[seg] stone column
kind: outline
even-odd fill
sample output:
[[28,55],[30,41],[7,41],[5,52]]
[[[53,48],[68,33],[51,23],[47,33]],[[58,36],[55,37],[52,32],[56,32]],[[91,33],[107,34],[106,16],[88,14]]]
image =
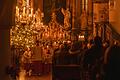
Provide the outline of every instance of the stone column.
[[43,13],[43,0],[38,0],[38,7]]
[[69,8],[70,6],[70,0],[66,0],[66,8]]
[[76,28],[75,27],[75,1],[77,0],[72,0],[72,4],[71,2],[72,6],[72,29]]
[[18,0],[0,0],[0,4],[1,2],[0,7],[0,80],[10,80],[10,77],[7,75],[5,70],[7,66],[9,66],[11,61],[9,60],[11,60],[10,56],[11,58],[10,49],[10,25],[13,25],[15,20],[15,15],[16,1]]
[[7,74],[6,73],[6,68],[9,64],[10,65],[11,60],[10,47],[10,30],[8,29],[3,29],[1,30],[0,28],[0,79],[3,80],[10,80],[10,76]]
[[38,1],[40,0],[33,0],[34,12],[37,10],[38,6]]
[[34,8],[34,2],[35,1],[31,0],[30,6],[33,8]]
[[77,17],[76,12],[77,14],[76,6],[77,2],[76,4],[76,0],[72,0],[72,4],[71,2],[72,6],[72,33],[71,37],[73,41],[77,41],[78,40],[77,29],[77,25],[76,27],[77,23]]
[[93,5],[92,0],[88,0],[88,7],[87,5],[88,9],[88,21],[89,25],[92,25],[92,21],[93,9]]
[[82,9],[82,2],[81,4],[82,0],[77,0],[76,5],[77,17],[79,17],[81,13]]

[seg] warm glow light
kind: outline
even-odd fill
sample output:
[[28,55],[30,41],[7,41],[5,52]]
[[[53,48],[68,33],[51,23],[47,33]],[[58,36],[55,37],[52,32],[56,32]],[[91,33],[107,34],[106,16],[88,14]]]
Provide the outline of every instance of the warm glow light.
[[33,8],[31,8],[31,15],[33,15]]
[[16,14],[15,19],[16,23],[15,23],[16,25],[12,27],[11,32],[11,45],[15,45],[19,46],[17,45],[24,46],[30,46],[30,47],[35,45],[35,41],[36,39],[44,42],[45,40],[47,43],[52,42],[55,44],[59,43],[57,42],[62,42],[64,40],[68,40],[69,36],[68,32],[64,29],[63,29],[65,25],[59,25],[61,24],[57,23],[56,16],[55,12],[53,12],[51,18],[52,16],[52,19],[48,25],[44,25],[43,22],[44,13],[40,11],[39,7],[35,12],[34,14],[33,12],[33,8],[30,4],[30,1],[28,0],[23,0],[23,1],[22,5],[16,6]]
[[19,74],[19,79],[17,80],[27,80],[25,79],[26,73],[26,71],[25,70],[21,70]]
[[19,14],[19,9],[17,5],[16,8],[16,14]]
[[29,17],[31,17],[31,14],[29,14]]
[[84,37],[84,35],[78,35],[80,36],[78,37],[83,39]]
[[71,41],[67,41],[67,43],[71,43]]
[[29,0],[27,0],[27,7],[29,7]]
[[84,11],[84,0],[82,0],[82,8]]
[[23,11],[23,16],[25,16],[25,10],[26,8],[24,6]]
[[35,18],[35,15],[32,16]]

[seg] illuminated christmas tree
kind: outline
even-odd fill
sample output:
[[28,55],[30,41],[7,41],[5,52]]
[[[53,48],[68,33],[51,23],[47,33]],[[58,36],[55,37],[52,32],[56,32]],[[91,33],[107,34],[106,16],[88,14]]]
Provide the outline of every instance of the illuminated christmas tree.
[[24,25],[20,24],[22,25],[17,25],[12,27],[11,32],[11,43],[12,45],[21,46],[34,46],[35,42],[34,38],[35,40],[34,36],[35,32],[31,27],[30,25]]
[[[11,37],[10,35],[11,39],[10,37],[11,41],[11,45],[20,46],[26,46],[33,47],[35,44],[35,37],[34,39],[36,32],[37,34],[37,32],[34,27],[35,25],[35,14],[33,14],[33,9],[29,4],[30,1],[28,0],[18,0],[19,2],[17,3],[16,10],[15,22],[16,20],[15,24],[16,25],[12,27],[10,33]],[[23,3],[22,4],[22,5],[19,4]]]

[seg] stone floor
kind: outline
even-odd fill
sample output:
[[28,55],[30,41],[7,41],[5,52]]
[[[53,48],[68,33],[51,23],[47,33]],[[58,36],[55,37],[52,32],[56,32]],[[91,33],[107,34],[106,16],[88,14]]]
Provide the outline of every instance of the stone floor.
[[50,72],[49,74],[38,76],[28,76],[30,77],[27,76],[25,80],[52,80],[52,74]]
[[32,76],[25,75],[27,74],[23,71],[22,71],[18,74],[20,75],[18,79],[17,77],[17,80],[52,80],[52,73],[50,72],[43,75],[30,75]]

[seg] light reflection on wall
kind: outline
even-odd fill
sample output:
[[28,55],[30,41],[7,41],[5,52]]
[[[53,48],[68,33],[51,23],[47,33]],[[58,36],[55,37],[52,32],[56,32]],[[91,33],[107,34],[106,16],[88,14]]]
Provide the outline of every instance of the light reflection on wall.
[[113,23],[114,28],[120,35],[120,0],[114,0],[116,1],[115,4],[116,2],[115,11],[115,20],[116,18],[115,23]]

